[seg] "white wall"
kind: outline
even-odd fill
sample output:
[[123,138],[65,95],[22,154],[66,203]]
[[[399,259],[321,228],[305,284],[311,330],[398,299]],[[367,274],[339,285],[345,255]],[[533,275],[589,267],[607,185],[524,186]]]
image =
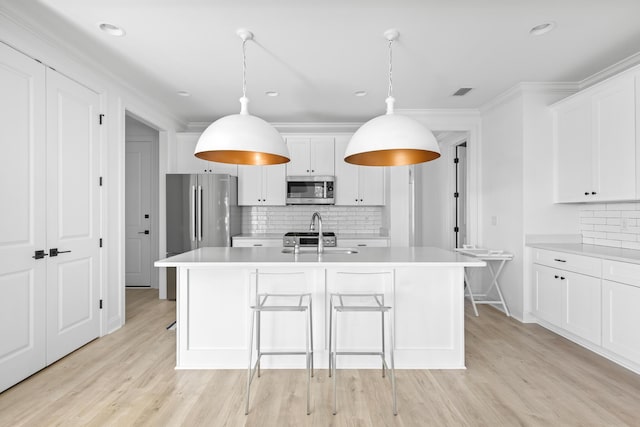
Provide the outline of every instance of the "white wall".
[[[116,78],[104,64],[91,63],[48,28],[45,21],[35,25],[32,20],[28,22],[0,5],[0,41],[5,43],[55,69],[59,72],[92,89],[100,95],[102,113],[105,113],[105,123],[101,128],[101,174],[104,179],[102,199],[102,235],[104,242],[102,257],[102,297],[104,301],[102,324],[102,334],[108,333],[120,327],[124,322],[124,204],[125,111],[129,111],[160,129],[159,142],[159,163],[158,174],[163,177],[166,170],[168,144],[175,140],[175,130],[182,130],[183,124],[160,106],[157,102],[127,86],[126,78]],[[164,206],[164,180],[161,180],[158,195],[159,206]],[[164,214],[160,210],[159,227],[164,228]],[[164,250],[164,240],[160,238],[160,251]]]
[[482,193],[482,245],[490,248],[501,249],[514,253],[514,259],[507,263],[501,277],[501,287],[510,310],[515,317],[523,321],[529,321],[530,274],[525,243],[527,236],[541,234],[550,235],[577,233],[577,207],[573,205],[559,205],[553,203],[553,139],[552,118],[547,106],[569,94],[565,86],[549,84],[520,84],[485,108],[482,115],[483,147],[481,157]]

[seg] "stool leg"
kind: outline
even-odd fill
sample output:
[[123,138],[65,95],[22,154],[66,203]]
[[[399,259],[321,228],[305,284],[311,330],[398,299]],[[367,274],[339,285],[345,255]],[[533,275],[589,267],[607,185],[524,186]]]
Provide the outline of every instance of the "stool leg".
[[312,360],[310,343],[311,339],[310,334],[310,330],[311,326],[310,317],[305,316],[306,320],[306,357],[307,379],[307,415],[311,414],[310,413],[310,386],[311,370]]
[[260,365],[261,357],[261,344],[260,340],[261,336],[261,314],[259,310],[256,314],[257,318],[256,333],[256,338],[257,362],[257,376],[260,377],[261,375]]
[[389,315],[389,325],[390,347],[390,353],[391,371],[391,375],[393,406],[393,414],[397,416],[397,401],[396,390],[395,373],[394,350],[395,346],[394,331],[394,326],[393,315],[391,311],[388,311]]
[[[381,329],[382,351],[382,376],[384,379],[385,375],[385,332],[384,311],[382,311],[381,314]],[[382,298],[382,305],[384,305],[384,298]]]
[[252,374],[252,353],[253,341],[254,329],[255,315],[255,311],[252,310],[251,322],[250,329],[249,357],[248,366],[247,383],[246,390],[245,411],[245,415],[248,415],[249,409],[250,389]]
[[314,356],[313,333],[313,328],[312,301],[312,297],[313,296],[309,295],[309,323],[310,339],[310,343],[311,365],[311,377],[315,376],[314,375]]
[[335,319],[333,323],[333,352],[329,355],[332,359],[333,379],[333,415],[336,415],[337,409],[337,385],[336,364],[337,342],[337,333],[338,313],[336,312]]
[[332,328],[333,306],[333,300],[330,294],[329,299],[330,299],[329,326],[329,377],[333,376],[332,375],[332,362],[333,364],[332,355]]

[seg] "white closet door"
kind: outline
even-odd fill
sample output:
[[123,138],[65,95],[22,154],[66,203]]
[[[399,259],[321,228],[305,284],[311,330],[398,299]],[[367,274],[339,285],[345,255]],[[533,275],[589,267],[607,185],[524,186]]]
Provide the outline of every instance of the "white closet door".
[[47,364],[51,363],[99,336],[100,319],[99,314],[99,237],[99,141],[98,116],[99,98],[97,94],[52,70],[47,70],[47,245],[64,253],[48,257],[47,276]]
[[0,214],[0,392],[39,370],[45,366],[45,290],[46,258],[34,260],[34,250],[45,250],[45,189],[43,185],[45,177],[45,71],[42,65],[0,43],[0,159],[0,198],[2,206]]

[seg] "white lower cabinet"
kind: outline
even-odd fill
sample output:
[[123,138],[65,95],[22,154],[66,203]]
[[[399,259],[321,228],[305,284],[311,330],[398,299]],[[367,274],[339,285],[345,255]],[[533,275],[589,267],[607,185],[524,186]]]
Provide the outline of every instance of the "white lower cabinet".
[[561,327],[576,335],[588,340],[599,345],[601,344],[601,279],[594,277],[568,272],[563,272],[561,278],[561,282],[563,294],[562,319]]
[[[640,335],[637,328],[640,323],[640,264],[606,260],[597,257],[534,249],[533,257],[532,304],[532,312],[542,325],[599,353],[635,371],[640,373]],[[557,268],[558,263],[567,269]],[[576,271],[591,273],[582,274]]]
[[[533,312],[536,317],[595,344],[601,345],[601,278],[556,268],[552,266],[534,263],[533,268],[534,275],[533,286]],[[539,262],[562,263],[569,269],[583,270],[583,263],[576,262],[566,254],[538,250],[533,259]],[[600,275],[600,260],[591,258],[591,264]],[[575,257],[584,262],[590,259],[585,257]]]
[[603,347],[616,353],[631,361],[640,364],[640,335],[638,331],[638,325],[640,325],[640,287],[607,280],[603,280],[603,343]]
[[556,326],[560,326],[562,317],[561,308],[562,310],[562,291],[558,273],[558,270],[545,266],[534,264],[533,269],[534,274],[533,287],[533,307],[535,316]]

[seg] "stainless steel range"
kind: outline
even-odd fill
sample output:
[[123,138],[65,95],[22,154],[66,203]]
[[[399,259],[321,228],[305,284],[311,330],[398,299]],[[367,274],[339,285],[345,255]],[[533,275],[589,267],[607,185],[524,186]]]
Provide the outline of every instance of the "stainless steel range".
[[[283,247],[293,247],[297,244],[301,247],[318,246],[318,238],[319,232],[289,232],[284,235],[283,240]],[[336,236],[334,232],[323,232],[323,242],[325,247],[336,247]]]

